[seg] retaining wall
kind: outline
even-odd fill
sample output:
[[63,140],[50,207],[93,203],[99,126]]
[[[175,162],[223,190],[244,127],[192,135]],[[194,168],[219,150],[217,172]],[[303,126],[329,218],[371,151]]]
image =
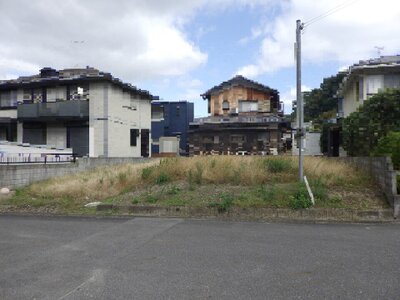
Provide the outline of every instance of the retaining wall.
[[355,164],[359,168],[367,172],[373,176],[377,181],[380,187],[384,193],[388,202],[394,209],[394,216],[395,218],[399,215],[400,211],[400,196],[397,192],[397,174],[398,172],[393,169],[393,165],[390,157],[342,157],[337,159]]
[[16,188],[28,185],[35,182],[51,178],[53,177],[66,175],[72,173],[93,169],[100,166],[107,165],[111,165],[131,163],[142,163],[152,161],[148,158],[80,158],[74,163],[41,164],[24,164],[4,165],[0,165],[0,187]]

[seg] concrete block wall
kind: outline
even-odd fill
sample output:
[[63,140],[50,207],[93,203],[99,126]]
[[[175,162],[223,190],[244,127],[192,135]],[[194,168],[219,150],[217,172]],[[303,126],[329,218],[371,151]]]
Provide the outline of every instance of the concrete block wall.
[[4,165],[0,165],[0,187],[7,187],[12,189],[25,186],[35,182],[41,181],[55,177],[67,175],[73,173],[94,169],[97,167],[107,165],[113,165],[131,163],[142,163],[151,161],[151,159],[139,158],[80,158],[74,163],[44,164],[26,164]]
[[398,217],[400,212],[400,196],[397,192],[397,171],[393,169],[393,165],[390,157],[342,157],[337,159],[355,164],[359,168],[367,172],[373,176],[377,181],[380,187],[384,193],[386,198],[388,202],[394,210],[394,217]]

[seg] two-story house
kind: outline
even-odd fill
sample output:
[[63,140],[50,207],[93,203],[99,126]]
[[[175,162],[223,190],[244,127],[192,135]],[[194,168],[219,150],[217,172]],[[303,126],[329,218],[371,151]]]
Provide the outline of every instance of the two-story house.
[[147,91],[141,90],[112,76],[93,68],[88,67],[83,69],[71,69],[57,70],[50,68],[43,68],[38,75],[21,77],[17,79],[0,81],[0,138],[21,143],[38,144],[58,148],[72,148],[77,155],[95,157],[146,157],[150,155],[151,101],[155,98]]
[[282,138],[282,132],[286,130],[288,124],[283,119],[283,112],[279,97],[278,91],[269,87],[239,75],[210,89],[201,95],[203,99],[208,101],[208,107],[209,117],[199,119],[190,125],[189,136],[192,154],[276,154],[284,149]]
[[400,88],[400,55],[394,56],[383,56],[379,58],[362,61],[350,67],[347,74],[344,78],[340,89],[338,93],[339,97],[338,110],[339,117],[347,117],[359,107],[367,99],[378,92],[387,88]]

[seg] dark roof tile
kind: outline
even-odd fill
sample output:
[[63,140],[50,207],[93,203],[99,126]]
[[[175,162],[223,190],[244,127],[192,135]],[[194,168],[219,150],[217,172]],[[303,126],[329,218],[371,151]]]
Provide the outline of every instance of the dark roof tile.
[[240,75],[237,75],[231,79],[220,84],[210,89],[201,95],[202,96],[204,100],[205,99],[209,97],[213,94],[220,92],[222,90],[228,89],[232,87],[239,86],[241,86],[255,89],[260,91],[265,92],[272,94],[278,95],[278,91],[267,86],[246,78]]

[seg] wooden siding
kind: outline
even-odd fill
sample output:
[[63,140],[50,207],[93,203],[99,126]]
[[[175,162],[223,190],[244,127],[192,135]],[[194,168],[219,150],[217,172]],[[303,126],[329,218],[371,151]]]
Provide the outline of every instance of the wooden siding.
[[230,113],[236,111],[239,107],[239,101],[247,100],[252,101],[259,100],[259,107],[258,111],[264,113],[268,113],[272,112],[272,107],[277,105],[272,105],[270,100],[271,96],[267,93],[258,91],[250,88],[238,87],[233,87],[229,89],[213,95],[211,97],[210,103],[211,115],[225,115],[228,111],[224,111],[222,103],[226,100],[229,104],[229,111]]

